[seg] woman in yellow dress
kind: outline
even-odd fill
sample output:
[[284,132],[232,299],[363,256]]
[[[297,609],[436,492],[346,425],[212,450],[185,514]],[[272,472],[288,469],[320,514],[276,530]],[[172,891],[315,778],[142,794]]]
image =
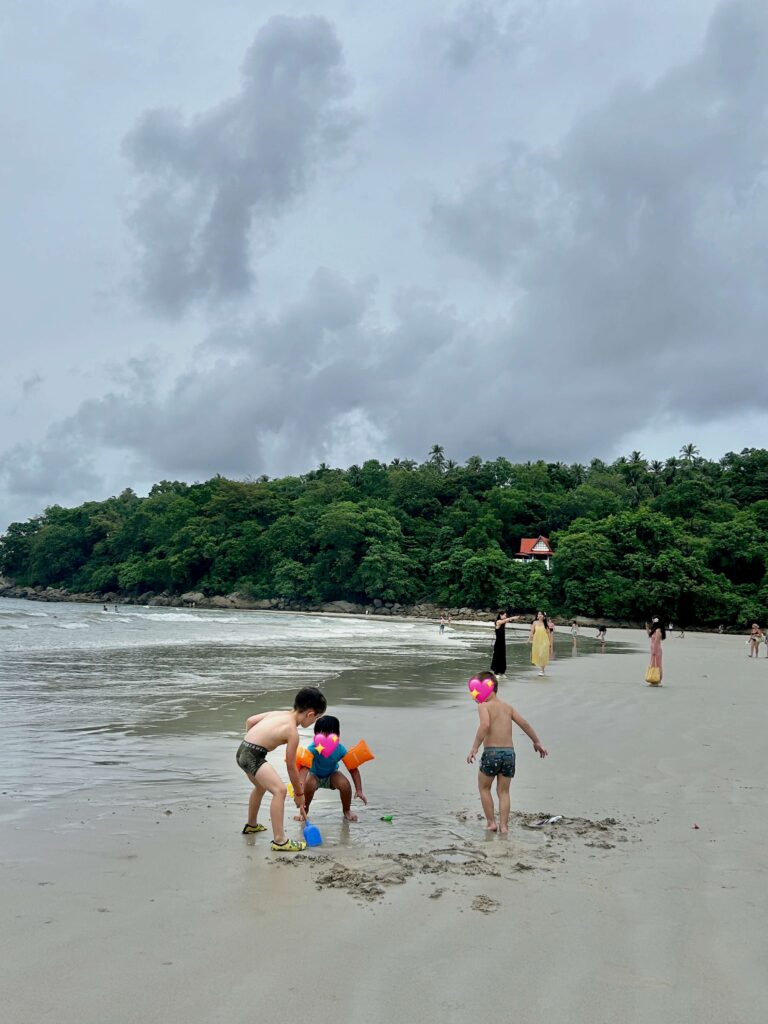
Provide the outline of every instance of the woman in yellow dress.
[[528,641],[532,644],[531,657],[531,662],[539,668],[539,676],[545,675],[545,668],[550,659],[551,647],[551,638],[546,616],[543,612],[539,611],[531,627]]

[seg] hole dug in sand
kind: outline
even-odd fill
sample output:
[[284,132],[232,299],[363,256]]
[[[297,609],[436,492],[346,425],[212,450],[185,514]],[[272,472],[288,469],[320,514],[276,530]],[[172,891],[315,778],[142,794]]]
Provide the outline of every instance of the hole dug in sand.
[[[587,841],[583,845],[603,849],[613,849],[616,842],[627,842],[626,828],[610,817],[597,822],[582,818],[566,818],[543,813],[515,812],[510,822],[513,836],[488,835],[481,828],[477,831],[486,838],[481,842],[467,839],[458,844],[452,844],[421,852],[366,852],[348,847],[306,858],[296,857],[278,863],[310,871],[317,889],[341,889],[362,903],[372,903],[382,899],[390,887],[403,885],[413,878],[431,878],[433,883],[453,880],[455,889],[461,889],[461,880],[487,877],[514,881],[535,870],[552,871],[565,860],[563,845],[578,839]],[[499,909],[499,902],[483,894],[473,898],[472,908],[484,913],[492,913]],[[435,900],[446,891],[445,885],[439,885],[424,895]],[[455,815],[462,823],[472,819],[464,811]]]

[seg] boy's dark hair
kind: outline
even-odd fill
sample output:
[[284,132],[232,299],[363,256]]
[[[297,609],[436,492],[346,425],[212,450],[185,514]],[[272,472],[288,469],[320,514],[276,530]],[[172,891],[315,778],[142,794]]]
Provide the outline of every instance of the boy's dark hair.
[[327,707],[327,702],[325,697],[319,689],[315,687],[303,687],[296,693],[293,706],[294,710],[301,712],[310,711],[314,711],[321,716]]
[[323,715],[314,722],[314,733],[317,734],[319,733],[340,735],[340,724],[337,717],[330,715]]
[[480,681],[491,680],[493,683],[494,694],[498,692],[498,679],[494,672],[490,671],[479,672],[475,677]]

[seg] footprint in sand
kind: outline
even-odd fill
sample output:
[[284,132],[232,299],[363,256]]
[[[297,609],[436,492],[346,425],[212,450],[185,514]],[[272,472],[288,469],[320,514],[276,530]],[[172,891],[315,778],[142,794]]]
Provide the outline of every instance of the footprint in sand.
[[480,894],[474,898],[471,905],[473,910],[476,910],[486,914],[495,913],[500,907],[500,903],[484,894]]

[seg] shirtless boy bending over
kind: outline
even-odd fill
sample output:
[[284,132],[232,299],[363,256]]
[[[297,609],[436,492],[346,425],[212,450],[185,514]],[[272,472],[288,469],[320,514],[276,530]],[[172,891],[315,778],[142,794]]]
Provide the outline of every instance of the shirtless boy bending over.
[[246,724],[247,731],[235,757],[239,766],[246,774],[254,787],[249,797],[248,820],[242,831],[244,835],[266,831],[265,826],[258,823],[257,818],[263,796],[269,791],[271,795],[270,815],[273,834],[271,849],[278,852],[300,852],[306,848],[306,842],[287,839],[284,827],[284,810],[286,786],[276,771],[266,760],[267,754],[282,744],[287,744],[287,764],[288,774],[294,788],[295,802],[301,818],[305,817],[304,794],[295,764],[299,737],[297,727],[308,727],[325,712],[327,705],[324,695],[315,687],[304,687],[296,694],[292,710],[272,711],[248,717]]
[[[534,749],[543,759],[548,754],[531,725],[511,706],[497,698],[498,680],[492,671],[477,673],[476,679],[493,681],[493,693],[478,705],[479,725],[472,748],[467,757],[467,763],[473,764],[481,743],[484,747],[478,774],[478,784],[483,811],[486,817],[488,830],[507,833],[510,810],[510,782],[515,773],[515,753],[512,736],[512,723],[517,724],[533,742]],[[492,787],[494,777],[497,781],[497,792],[499,803],[499,820],[498,825],[495,817]]]

